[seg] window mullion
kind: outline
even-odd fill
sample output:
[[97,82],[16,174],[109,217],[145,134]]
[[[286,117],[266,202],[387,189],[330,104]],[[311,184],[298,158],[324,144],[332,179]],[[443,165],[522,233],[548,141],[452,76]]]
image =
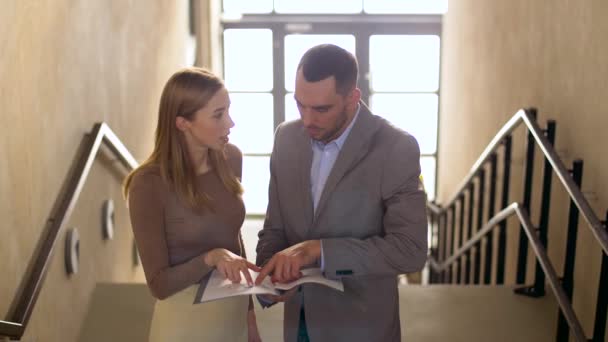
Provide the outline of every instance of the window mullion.
[[285,60],[285,48],[284,44],[285,36],[285,30],[283,24],[273,25],[273,75],[274,81],[273,88],[274,118],[274,131],[278,126],[282,122],[285,120],[285,94],[286,94],[284,78]]

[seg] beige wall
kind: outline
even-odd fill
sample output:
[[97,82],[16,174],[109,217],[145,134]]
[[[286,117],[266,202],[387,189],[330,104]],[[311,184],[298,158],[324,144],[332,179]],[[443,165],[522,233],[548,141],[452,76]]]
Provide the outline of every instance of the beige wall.
[[[0,186],[2,193],[0,200],[1,233],[0,246],[0,314],[4,317],[17,290],[45,222],[84,134],[98,121],[106,121],[139,161],[151,150],[159,95],[163,84],[172,72],[183,65],[188,27],[188,1],[159,1],[9,0],[0,4],[0,119]],[[76,341],[95,282],[122,282],[143,281],[142,269],[131,265],[132,236],[125,206],[120,194],[119,184],[123,174],[101,157],[95,164],[69,224],[79,228],[81,239],[80,250],[81,254],[80,273],[70,278],[66,276],[63,261],[65,232],[61,232],[43,289],[23,341]],[[116,226],[114,240],[106,241],[101,240],[100,213],[102,201],[107,198],[114,199],[116,206]]]
[[[451,196],[459,183],[498,129],[521,107],[534,106],[538,108],[540,121],[543,127],[547,119],[555,119],[557,123],[557,150],[568,166],[575,157],[585,160],[583,190],[595,211],[603,218],[608,207],[608,159],[606,155],[608,120],[608,62],[608,45],[605,40],[608,35],[608,3],[602,0],[584,1],[486,1],[456,0],[451,2],[444,24],[438,188],[438,199],[445,200]],[[587,333],[591,334],[598,280],[600,252],[586,225],[580,223],[574,301],[576,311],[584,323]],[[561,275],[565,242],[567,211],[566,197],[558,182],[554,180],[553,187],[557,201],[551,208],[549,254]],[[521,173],[523,145],[520,138],[516,138],[513,171],[515,187],[511,195],[511,201],[521,201]],[[516,230],[510,230],[510,242],[507,256],[509,260],[507,281],[514,281],[514,270]],[[533,222],[538,223],[540,185],[535,189],[534,200],[536,206],[532,210]],[[543,163],[537,163],[535,177],[540,180]]]
[[199,48],[197,51],[197,64],[208,68],[215,73],[219,75],[223,73],[222,56],[221,52],[222,48],[222,38],[223,34],[220,19],[220,14],[222,10],[222,0],[205,0],[194,2],[195,6],[197,26],[196,24],[198,44]]

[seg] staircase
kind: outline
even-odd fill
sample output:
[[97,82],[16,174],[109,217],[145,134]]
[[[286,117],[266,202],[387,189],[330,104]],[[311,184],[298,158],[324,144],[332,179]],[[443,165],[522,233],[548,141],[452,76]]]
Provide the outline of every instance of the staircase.
[[553,341],[557,315],[557,304],[552,296],[533,298],[513,295],[513,287],[501,286],[467,286],[441,285],[419,286],[401,286],[400,293],[401,321],[403,341],[419,341],[432,342],[449,341],[453,342],[490,341],[509,341],[528,342]]
[[[473,342],[477,341],[510,342],[533,342],[554,341],[554,333],[556,328],[557,308],[555,299],[550,295],[539,298],[532,298],[514,295],[512,286],[401,285],[399,289],[402,341],[411,342]],[[99,284],[93,294],[92,300],[81,331],[79,341],[146,342],[153,312],[154,301],[145,284]],[[255,301],[257,322],[263,342],[283,342],[283,305],[279,304],[264,310]]]
[[[580,191],[583,161],[574,161],[572,170],[567,170],[553,149],[554,123],[550,123],[544,132],[537,127],[535,110],[521,110],[502,128],[475,164],[455,195],[443,205],[432,203],[428,204],[432,238],[429,266],[431,285],[401,285],[399,289],[402,338],[406,342],[462,341],[567,341],[572,337],[577,341],[606,341],[606,318],[608,310],[608,234],[605,221],[599,220]],[[7,321],[0,321],[0,340],[9,337],[16,341],[23,335],[42,285],[53,246],[64,226],[90,168],[90,164],[103,142],[129,170],[136,165],[133,158],[105,124],[97,124],[87,140],[88,146],[79,161],[72,182],[63,195],[62,205],[49,216],[62,219],[53,220],[47,235],[41,238],[41,249],[32,260],[32,271],[28,273]],[[145,284],[99,284],[94,294],[80,334],[81,341],[146,341],[154,303]],[[534,226],[529,217],[533,150],[530,146],[536,141],[545,155],[545,169],[552,168],[570,196],[571,203],[568,230],[568,243],[563,270],[555,270],[546,252],[549,206],[551,183],[550,172],[545,172],[542,194],[540,226]],[[573,274],[578,216],[587,224],[582,229],[590,229],[603,252],[593,332],[584,332],[572,306]],[[525,123],[529,132],[525,171],[524,203],[511,202],[505,195],[498,201],[496,169],[503,166],[502,193],[508,195],[511,160],[511,133],[520,123]],[[504,282],[506,219],[516,216],[522,229],[518,259],[526,261],[528,250],[533,250],[538,262],[532,287],[522,288],[522,284],[531,284],[525,277],[525,263],[518,264],[517,286],[519,295],[514,294],[515,287]],[[282,341],[283,305],[263,310],[256,304],[258,325],[264,341]],[[243,229],[244,241],[254,241],[262,222],[247,220]],[[492,233],[498,233],[498,250],[487,249],[481,254],[483,240],[493,241]],[[474,198],[483,199],[485,184],[489,188],[488,208],[483,208],[484,200],[477,201],[477,218],[473,218]],[[255,255],[254,244],[246,243],[250,260]],[[472,284],[460,285],[461,276]],[[464,216],[468,217],[466,228],[463,223]],[[489,178],[484,178],[489,165]],[[499,147],[505,149],[497,155]],[[485,260],[481,269],[482,255]],[[503,161],[497,162],[499,155]]]
[[[608,310],[608,220],[600,221],[580,189],[583,173],[583,160],[575,159],[568,170],[554,148],[556,129],[556,121],[549,120],[545,129],[540,129],[536,121],[537,113],[535,108],[519,110],[498,132],[475,163],[453,196],[441,204],[430,202],[427,206],[431,229],[430,284],[442,284],[453,297],[433,291],[434,297],[444,299],[428,312],[447,322],[422,334],[440,334],[445,339],[496,340],[502,336],[508,340],[547,340],[588,342],[606,341],[606,329]],[[579,218],[585,225],[580,229],[589,229],[602,251],[593,332],[585,332],[572,304]],[[554,174],[569,197],[568,221],[550,224],[552,195],[552,178]],[[519,234],[517,250],[516,291],[505,286],[506,234]],[[563,269],[556,270],[548,254],[548,231],[566,228],[567,237],[566,248],[563,254]],[[544,160],[542,182],[540,189],[540,216],[538,226],[532,222],[530,210],[534,211],[532,204],[535,152],[539,148]],[[511,162],[513,131],[522,124],[526,128],[525,160],[522,169],[515,172]],[[523,199],[521,203],[511,199],[511,174],[523,174]],[[525,279],[529,251],[533,253],[536,260],[533,280]],[[506,225],[509,218],[517,218],[516,225]],[[577,283],[585,291],[590,291],[588,284]],[[497,250],[493,249],[495,233],[498,237]],[[503,170],[500,182],[498,175],[499,166]],[[429,293],[429,304],[436,299]],[[451,330],[455,320],[457,329]]]
[[[505,341],[532,342],[553,341],[556,322],[557,306],[554,299],[549,296],[537,299],[513,295],[513,288],[497,286],[405,285],[399,288],[402,341],[446,342]],[[262,339],[269,342],[282,341],[282,327],[283,305],[277,305],[265,310],[257,307],[256,315]]]

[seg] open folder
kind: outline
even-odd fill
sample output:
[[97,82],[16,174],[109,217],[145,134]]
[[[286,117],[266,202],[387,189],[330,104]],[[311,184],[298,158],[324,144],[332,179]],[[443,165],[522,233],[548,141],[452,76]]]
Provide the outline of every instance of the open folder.
[[[260,285],[249,287],[244,277],[241,274],[241,282],[236,284],[224,277],[217,270],[213,270],[210,276],[202,281],[195,298],[194,304],[235,296],[244,295],[265,294],[280,295],[281,291],[285,291],[305,283],[314,283],[326,286],[340,291],[344,291],[342,280],[332,280],[325,278],[319,268],[301,269],[302,276],[297,280],[287,283],[272,283],[270,277],[266,277]],[[249,271],[254,282],[259,273],[249,269]]]

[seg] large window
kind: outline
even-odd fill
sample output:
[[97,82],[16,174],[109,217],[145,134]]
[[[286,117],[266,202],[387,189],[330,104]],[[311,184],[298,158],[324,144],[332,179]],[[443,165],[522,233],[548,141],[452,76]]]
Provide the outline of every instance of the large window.
[[293,95],[297,62],[307,49],[321,43],[334,43],[355,54],[359,62],[360,72],[359,86],[362,92],[362,99],[371,106],[372,112],[385,118],[417,138],[421,151],[421,165],[425,188],[431,200],[435,194],[441,28],[441,13],[445,12],[448,3],[444,0],[342,0],[338,1],[316,0],[224,0],[223,7],[226,14],[224,21],[224,76],[232,99],[231,114],[236,125],[232,130],[231,139],[244,153],[243,172],[244,199],[248,215],[262,214],[266,211],[269,174],[269,157],[272,149],[274,128],[282,122],[299,118]]
[[441,14],[447,12],[447,0],[273,0],[223,0],[223,9],[225,13],[256,14],[282,13],[289,14],[354,14],[358,13],[377,14]]
[[224,34],[224,74],[226,86],[230,92],[231,102],[231,116],[236,124],[231,133],[231,141],[244,152],[243,165],[243,187],[247,190],[244,194],[244,199],[248,213],[263,213],[266,209],[267,186],[269,181],[268,166],[270,153],[272,149],[274,126],[273,87],[273,38],[271,29],[225,29]]

